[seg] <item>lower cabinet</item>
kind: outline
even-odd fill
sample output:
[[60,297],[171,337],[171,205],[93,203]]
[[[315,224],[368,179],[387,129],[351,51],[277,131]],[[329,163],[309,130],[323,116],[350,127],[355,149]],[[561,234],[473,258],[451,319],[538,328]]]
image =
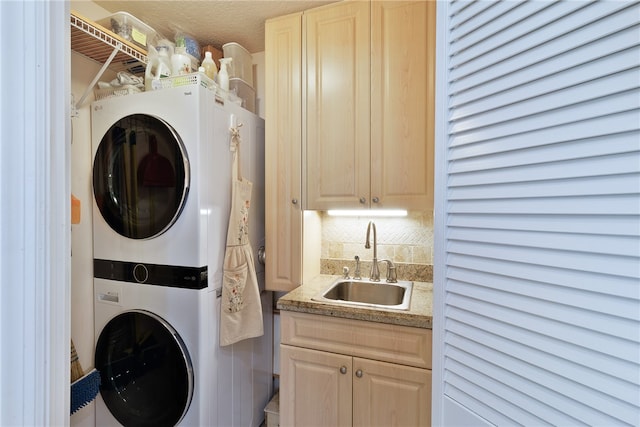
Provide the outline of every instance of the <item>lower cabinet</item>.
[[[297,313],[281,312],[282,320],[280,391],[280,426],[429,426],[431,415],[431,336],[430,330]],[[399,355],[400,363],[393,362],[395,352]],[[408,366],[406,362],[424,367]]]

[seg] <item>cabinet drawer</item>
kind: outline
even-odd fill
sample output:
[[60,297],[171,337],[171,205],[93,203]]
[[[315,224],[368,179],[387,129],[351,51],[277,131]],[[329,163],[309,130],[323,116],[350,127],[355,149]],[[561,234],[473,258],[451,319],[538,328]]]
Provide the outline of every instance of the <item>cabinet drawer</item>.
[[281,311],[281,343],[289,345],[308,348],[412,366],[431,369],[432,353],[431,349],[432,331],[428,329],[409,327],[302,313]]

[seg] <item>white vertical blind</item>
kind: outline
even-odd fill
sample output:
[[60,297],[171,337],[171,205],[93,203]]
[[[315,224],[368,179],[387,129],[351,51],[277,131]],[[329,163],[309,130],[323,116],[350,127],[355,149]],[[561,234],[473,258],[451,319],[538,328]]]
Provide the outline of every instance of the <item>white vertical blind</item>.
[[447,70],[439,72],[443,113],[437,144],[445,144],[437,177],[436,216],[441,212],[445,218],[436,224],[436,288],[436,337],[435,350],[440,359],[434,403],[437,413],[443,399],[448,399],[494,425],[640,425],[640,4],[628,1],[461,1],[438,4],[441,41],[438,63]]

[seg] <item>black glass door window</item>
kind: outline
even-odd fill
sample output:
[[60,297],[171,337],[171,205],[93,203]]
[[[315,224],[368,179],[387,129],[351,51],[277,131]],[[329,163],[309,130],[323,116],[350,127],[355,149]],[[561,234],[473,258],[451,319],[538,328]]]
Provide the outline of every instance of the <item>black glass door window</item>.
[[126,237],[136,239],[147,239],[161,234],[171,227],[178,217],[186,201],[189,185],[189,170],[187,156],[182,142],[176,132],[166,123],[158,118],[141,114],[135,114],[123,118],[113,124],[103,137],[95,155],[93,170],[94,197],[102,216],[112,229]]
[[101,332],[96,346],[95,366],[101,376],[100,392],[105,404],[118,422],[125,426],[155,427],[166,426],[174,426],[182,419],[190,404],[193,392],[193,371],[190,358],[186,347],[174,329],[159,317],[151,313],[142,311],[129,311],[114,317]]

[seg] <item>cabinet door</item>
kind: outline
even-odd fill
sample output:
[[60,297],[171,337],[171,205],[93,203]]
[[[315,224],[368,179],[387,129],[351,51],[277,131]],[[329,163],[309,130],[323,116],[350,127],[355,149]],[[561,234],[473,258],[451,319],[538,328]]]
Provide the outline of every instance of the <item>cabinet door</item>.
[[378,207],[423,210],[433,208],[434,147],[434,93],[435,33],[435,1],[374,1],[372,5],[372,13],[371,136],[371,197],[380,199]]
[[312,210],[324,210],[330,208],[356,208],[369,204],[370,126],[370,2],[342,2],[304,12],[306,42],[306,93],[307,105],[306,128],[306,207]]
[[266,21],[265,27],[265,59],[266,65],[265,106],[266,124],[265,147],[265,192],[266,276],[266,289],[284,291],[291,290],[301,284],[303,214],[301,205],[302,87],[302,14],[294,14]]
[[280,424],[287,427],[292,426],[300,427],[311,426],[352,426],[352,357],[343,355],[289,346],[281,344],[280,409]]
[[378,426],[429,426],[431,417],[431,371],[429,370],[358,358],[353,358],[354,375],[353,382],[353,425],[365,427]]

